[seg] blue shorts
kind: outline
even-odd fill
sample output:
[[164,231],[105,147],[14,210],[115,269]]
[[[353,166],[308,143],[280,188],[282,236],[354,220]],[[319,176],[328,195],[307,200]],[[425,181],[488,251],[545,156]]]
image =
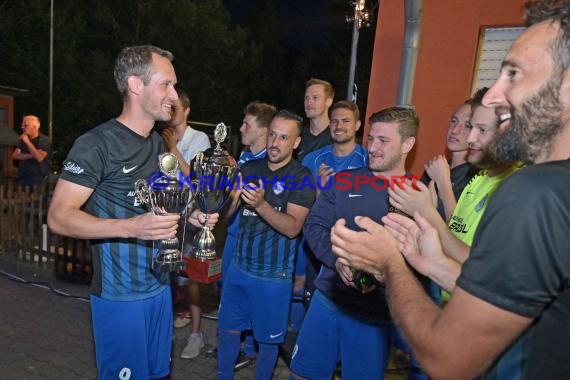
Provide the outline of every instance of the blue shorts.
[[173,327],[172,302],[170,288],[166,287],[164,291],[153,297],[137,301],[113,301],[91,296],[91,304],[93,327],[93,333],[96,351],[96,361],[99,375],[99,379],[148,379],[166,377],[170,372],[170,356],[172,347]]
[[226,276],[228,269],[230,265],[233,260],[234,254],[236,247],[237,238],[235,234],[228,232],[226,238],[224,247],[222,255],[222,280]]
[[302,234],[301,236],[300,243],[299,243],[297,251],[295,267],[295,276],[299,277],[306,275],[307,257],[307,250],[310,249],[308,245],[306,240]]
[[221,298],[218,323],[219,329],[241,331],[252,329],[256,341],[268,344],[279,344],[283,342],[287,331],[290,304],[292,295],[292,280],[269,279],[253,276],[238,268],[235,264],[231,264],[224,282]]
[[342,379],[382,379],[387,366],[394,332],[393,323],[382,326],[362,322],[342,311],[319,291],[316,291],[313,298],[304,321],[292,355],[291,370],[298,375],[308,379],[317,380],[330,380],[340,359],[342,365]]

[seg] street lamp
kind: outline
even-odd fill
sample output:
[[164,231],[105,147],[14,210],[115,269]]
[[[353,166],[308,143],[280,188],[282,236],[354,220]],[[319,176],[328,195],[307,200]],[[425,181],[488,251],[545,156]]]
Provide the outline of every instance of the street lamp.
[[357,55],[357,50],[359,34],[359,30],[362,26],[367,25],[370,18],[369,12],[365,7],[366,0],[358,0],[351,3],[354,7],[353,15],[347,17],[347,22],[353,22],[353,28],[349,74],[347,92],[347,100],[356,102],[357,93],[356,86],[354,83]]

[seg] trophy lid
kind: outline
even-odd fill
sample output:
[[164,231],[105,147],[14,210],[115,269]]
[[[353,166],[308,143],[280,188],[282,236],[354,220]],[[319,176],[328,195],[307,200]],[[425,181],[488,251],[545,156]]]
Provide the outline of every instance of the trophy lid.
[[228,133],[228,127],[222,122],[218,124],[217,124],[215,128],[214,135],[214,139],[216,142],[215,152],[221,153],[223,150],[220,145],[226,138]]
[[237,162],[227,151],[222,148],[220,144],[226,139],[228,132],[228,127],[222,122],[216,125],[214,133],[214,139],[216,142],[216,147],[213,149],[208,149],[205,151],[198,152],[195,159],[199,166],[206,161],[210,165],[214,164],[214,165],[234,167],[237,166]]
[[198,164],[206,163],[211,164],[222,166],[227,166],[232,167],[237,166],[237,163],[234,157],[233,157],[225,150],[221,148],[219,150],[210,148],[205,151],[201,151],[197,154],[195,159]]
[[210,161],[211,162],[218,165],[223,166],[228,166],[232,167],[237,166],[237,163],[235,159],[224,150],[219,155],[217,151],[214,151],[214,154],[211,156]]
[[166,174],[170,177],[175,177],[178,170],[179,163],[177,157],[172,153],[163,153],[158,157],[158,161],[159,167],[162,172]]

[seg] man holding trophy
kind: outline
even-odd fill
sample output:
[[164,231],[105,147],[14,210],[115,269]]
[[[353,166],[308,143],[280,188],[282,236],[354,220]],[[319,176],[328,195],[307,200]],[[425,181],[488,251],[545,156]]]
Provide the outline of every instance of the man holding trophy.
[[[178,96],[174,87],[176,80],[171,53],[154,46],[134,46],[123,49],[117,58],[114,70],[115,81],[123,101],[122,114],[92,129],[77,139],[63,165],[62,173],[55,189],[48,215],[48,225],[55,233],[92,240],[93,273],[91,303],[94,337],[99,378],[139,379],[160,378],[169,375],[172,340],[172,302],[166,269],[177,256],[177,248],[172,245],[180,218],[179,212],[172,211],[191,199],[191,193],[185,190],[171,194],[165,191],[149,193],[151,197],[166,199],[166,203],[154,202],[153,212],[148,212],[139,201],[133,183],[143,177],[151,188],[166,181],[165,174],[160,172],[158,157],[165,150],[161,137],[152,130],[156,121],[168,121],[172,116],[172,107]],[[188,220],[199,226],[207,220],[211,227],[217,220],[217,215],[207,215],[195,209]],[[156,240],[161,240],[161,249],[166,266],[152,268],[157,248]],[[178,166],[176,161],[164,156],[159,162],[169,171]],[[177,199],[178,194],[187,199]]]
[[[241,187],[236,193],[241,199],[239,227],[233,260],[229,266],[222,291],[218,323],[219,333],[218,356],[218,379],[233,379],[234,366],[240,349],[240,332],[252,328],[255,339],[260,345],[255,378],[271,378],[278,354],[278,347],[284,340],[287,329],[289,307],[292,294],[292,281],[295,255],[299,241],[299,234],[315,198],[315,189],[310,172],[292,159],[293,149],[299,145],[302,118],[290,112],[282,110],[276,113],[269,124],[266,159],[247,162],[241,169],[242,182]],[[307,179],[313,186],[300,186]],[[266,308],[271,302],[272,308]]]

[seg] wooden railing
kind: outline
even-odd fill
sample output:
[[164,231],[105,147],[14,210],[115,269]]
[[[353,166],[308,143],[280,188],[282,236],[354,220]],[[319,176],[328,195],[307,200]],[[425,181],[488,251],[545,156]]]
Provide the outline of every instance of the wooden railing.
[[12,184],[0,186],[0,254],[17,256],[21,260],[36,263],[43,266],[53,267],[56,275],[61,279],[76,282],[87,283],[91,281],[92,269],[89,241],[70,238],[51,233],[47,226],[47,210],[51,192],[49,187],[31,188],[22,188]]

